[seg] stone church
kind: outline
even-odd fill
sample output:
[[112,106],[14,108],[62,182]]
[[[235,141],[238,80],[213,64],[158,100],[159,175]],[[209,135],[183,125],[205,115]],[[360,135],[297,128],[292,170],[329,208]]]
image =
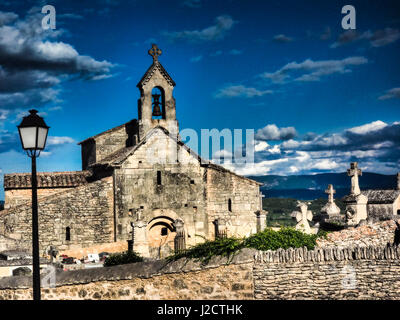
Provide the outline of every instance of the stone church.
[[[175,83],[159,61],[161,50],[155,45],[148,51],[154,60],[137,85],[140,95],[138,102],[138,118],[89,138],[81,142],[82,171],[38,173],[39,221],[40,246],[43,253],[51,245],[60,250],[64,250],[133,239],[134,250],[147,257],[164,257],[179,247],[188,247],[219,236],[247,236],[265,227],[266,212],[262,211],[262,196],[260,190],[260,183],[237,174],[201,158],[180,140],[175,101],[173,94]],[[4,174],[5,210],[0,211],[0,235],[11,242],[16,242],[21,246],[30,247],[31,235],[31,178],[29,173],[17,174]]]

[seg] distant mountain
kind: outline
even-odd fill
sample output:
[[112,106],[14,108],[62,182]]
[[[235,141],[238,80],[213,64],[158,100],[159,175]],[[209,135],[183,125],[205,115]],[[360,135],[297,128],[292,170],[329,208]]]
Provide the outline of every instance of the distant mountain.
[[[349,193],[351,180],[346,173],[324,173],[312,175],[303,175],[281,176],[277,175],[257,176],[252,176],[248,177],[264,184],[261,188],[262,192],[269,198],[273,197],[284,198],[293,198],[301,200],[307,200],[328,197],[324,192],[329,184],[333,184],[336,191],[336,198],[340,198]],[[360,189],[394,189],[397,185],[397,180],[396,175],[386,175],[366,172],[359,177]]]

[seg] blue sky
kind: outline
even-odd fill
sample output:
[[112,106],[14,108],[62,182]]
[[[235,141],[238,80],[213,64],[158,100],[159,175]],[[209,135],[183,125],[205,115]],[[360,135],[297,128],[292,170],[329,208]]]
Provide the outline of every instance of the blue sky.
[[[343,172],[351,161],[358,161],[364,170],[390,174],[400,171],[400,62],[400,13],[398,1],[351,1],[356,10],[356,30],[343,30],[341,26],[341,9],[348,1],[252,1],[234,0],[218,1],[202,0],[150,1],[108,0],[82,1],[29,1],[8,0],[0,2],[0,183],[5,172],[30,172],[29,160],[21,150],[16,127],[30,108],[37,108],[51,128],[47,150],[38,160],[38,169],[42,171],[79,170],[81,166],[79,141],[137,117],[137,101],[139,94],[136,85],[153,60],[146,53],[154,41],[163,51],[160,60],[177,84],[174,92],[180,129],[254,129],[256,133],[255,164],[252,168],[236,168],[228,163],[227,167],[247,175],[282,174],[311,174],[321,172]],[[41,25],[41,7],[46,4],[54,5],[56,13],[56,30],[42,30]]]

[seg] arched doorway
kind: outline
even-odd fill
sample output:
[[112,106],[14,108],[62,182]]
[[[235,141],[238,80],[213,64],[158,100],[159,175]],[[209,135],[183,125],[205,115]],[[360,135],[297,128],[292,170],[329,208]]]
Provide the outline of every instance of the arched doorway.
[[148,241],[150,256],[156,258],[164,258],[174,253],[174,241],[176,234],[176,230],[173,223],[174,221],[173,219],[167,216],[159,216],[152,219],[148,224]]

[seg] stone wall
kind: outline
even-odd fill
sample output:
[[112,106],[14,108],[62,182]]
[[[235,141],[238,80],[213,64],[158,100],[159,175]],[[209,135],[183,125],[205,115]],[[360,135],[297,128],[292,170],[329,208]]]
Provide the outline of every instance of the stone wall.
[[[209,238],[213,238],[214,234],[213,221],[219,217],[225,220],[228,233],[228,236],[236,236],[243,237],[257,232],[257,219],[256,212],[262,209],[261,205],[259,185],[257,182],[238,176],[233,173],[218,167],[211,167],[207,168],[207,201]],[[228,203],[230,199],[231,203],[231,210],[230,212]]]
[[[43,198],[38,202],[39,220],[40,247],[43,253],[49,244],[55,246],[60,250],[91,245],[97,243],[101,243],[112,242],[114,233],[113,194],[112,176],[98,181]],[[17,240],[30,246],[31,240],[32,211],[30,203],[2,211],[0,218],[0,233]],[[66,228],[69,227],[71,236],[69,242],[66,238]]]
[[[124,300],[141,299],[139,300],[158,299],[185,300],[194,299],[253,299],[253,281],[252,276],[253,250],[245,250],[233,259],[229,265],[226,258],[216,257],[205,266],[198,262],[182,260],[170,263],[165,261],[147,262],[96,269],[79,270],[57,273],[56,279],[57,283],[56,288],[42,289],[42,299],[67,300],[97,299],[108,300],[119,299]],[[32,299],[30,285],[32,277],[9,277],[0,279],[0,299]]]
[[256,253],[253,273],[254,283],[254,299],[383,299],[400,299],[400,247],[371,247],[340,248],[321,248],[311,251],[304,249],[295,249],[261,252]]
[[[5,190],[5,209],[9,209],[9,208],[17,206],[31,202],[32,196],[31,189],[13,189],[11,190]],[[37,193],[39,202],[41,199],[54,194],[66,191],[72,188],[38,188]]]
[[85,140],[80,143],[82,148],[81,152],[82,160],[82,167],[84,171],[90,165],[100,161],[111,154],[123,148],[135,145],[138,139],[138,127],[137,120],[133,118],[133,120],[117,127],[108,130]]
[[[169,263],[164,260],[93,269],[79,270],[56,273],[56,287],[42,289],[42,299],[102,299],[106,300],[119,299],[169,299],[173,300],[206,299],[375,299],[400,299],[400,247],[382,247],[372,246],[349,248],[319,248],[310,251],[304,248],[261,252],[245,248],[232,259],[214,257],[208,264],[204,265],[197,261],[183,259]],[[0,299],[31,299],[31,277],[20,276],[0,278]]]

